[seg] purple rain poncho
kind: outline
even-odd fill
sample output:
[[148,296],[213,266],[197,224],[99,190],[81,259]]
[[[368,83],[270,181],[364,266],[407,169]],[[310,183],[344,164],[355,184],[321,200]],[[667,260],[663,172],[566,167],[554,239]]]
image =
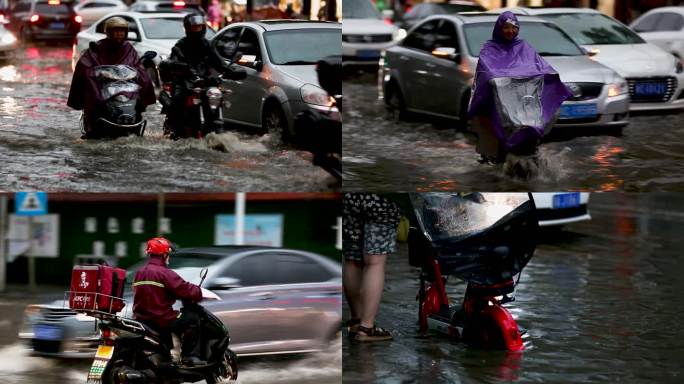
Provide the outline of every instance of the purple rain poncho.
[[[480,52],[475,77],[473,93],[468,110],[468,117],[471,118],[476,115],[486,115],[492,118],[496,136],[504,144],[507,151],[529,140],[539,140],[544,134],[544,127],[550,124],[563,101],[572,95],[561,81],[557,73],[536,51],[527,41],[521,39],[516,35],[510,42],[503,37],[503,27],[506,22],[519,26],[518,20],[512,12],[506,11],[500,15],[496,22],[492,35],[492,39],[485,42]],[[507,133],[503,126],[495,105],[495,96],[489,81],[496,78],[529,78],[543,76],[543,86],[541,94],[541,105],[542,117],[540,126],[533,126],[528,129],[521,129]]]

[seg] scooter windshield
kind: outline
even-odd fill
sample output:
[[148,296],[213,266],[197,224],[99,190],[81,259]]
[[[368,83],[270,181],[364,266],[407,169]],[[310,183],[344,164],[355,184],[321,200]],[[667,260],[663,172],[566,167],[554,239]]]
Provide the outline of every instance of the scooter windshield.
[[524,127],[544,127],[541,99],[544,81],[542,76],[535,77],[519,78],[504,77],[491,79],[489,83],[492,88],[495,100],[495,104],[501,124],[509,133]]
[[136,81],[137,77],[137,71],[132,67],[125,65],[111,65],[109,66],[100,66],[95,68],[94,71],[96,77],[102,85],[101,91],[103,100],[107,100],[114,96],[121,94],[132,94],[138,92],[141,87]]
[[526,193],[473,193],[465,194],[443,193],[411,193],[411,199],[415,214],[421,229],[427,238],[434,243],[449,242],[455,242],[487,229],[528,201],[530,196]]

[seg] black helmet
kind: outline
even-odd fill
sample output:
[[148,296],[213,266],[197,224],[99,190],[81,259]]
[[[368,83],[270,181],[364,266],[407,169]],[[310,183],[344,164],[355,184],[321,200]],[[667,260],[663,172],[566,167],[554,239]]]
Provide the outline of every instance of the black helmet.
[[[187,14],[183,19],[183,23],[186,35],[186,36],[191,37],[204,37],[206,30],[206,21],[202,15],[192,14]],[[201,29],[197,28],[201,25]],[[197,29],[199,30],[193,30]]]

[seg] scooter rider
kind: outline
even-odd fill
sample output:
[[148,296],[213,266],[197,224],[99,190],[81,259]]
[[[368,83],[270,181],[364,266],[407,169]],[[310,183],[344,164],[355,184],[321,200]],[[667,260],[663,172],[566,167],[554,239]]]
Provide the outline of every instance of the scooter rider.
[[190,311],[175,311],[171,307],[178,298],[198,303],[202,298],[201,288],[184,280],[175,272],[168,268],[172,247],[170,242],[161,236],[148,240],[146,250],[149,260],[145,266],[136,272],[133,284],[134,294],[133,314],[135,319],[144,323],[160,333],[164,341],[169,348],[173,347],[170,333],[176,333],[182,340],[181,356],[183,365],[202,365],[206,363],[197,357],[199,316]]
[[[210,69],[223,73],[231,70],[230,66],[221,59],[212,47],[209,41],[205,36],[207,26],[205,18],[201,15],[188,14],[184,17],[183,22],[185,33],[185,37],[181,38],[174,46],[168,59],[170,61],[182,62],[189,65],[190,77],[199,77],[204,78],[208,77],[210,73]],[[172,96],[172,103],[168,113],[175,130],[182,121],[184,110],[183,102],[188,91],[184,81],[175,81],[173,85]]]
[[84,110],[84,117],[85,138],[92,136],[92,124],[94,120],[94,114],[102,101],[98,91],[98,87],[90,74],[90,69],[97,66],[106,65],[127,65],[137,70],[138,74],[137,79],[141,87],[140,96],[139,113],[143,112],[146,106],[155,103],[156,99],[152,82],[144,69],[139,63],[139,57],[133,46],[126,40],[128,33],[128,22],[121,17],[113,17],[105,22],[105,32],[107,37],[96,42],[92,42],[77,62],[72,79],[67,105],[75,110]]

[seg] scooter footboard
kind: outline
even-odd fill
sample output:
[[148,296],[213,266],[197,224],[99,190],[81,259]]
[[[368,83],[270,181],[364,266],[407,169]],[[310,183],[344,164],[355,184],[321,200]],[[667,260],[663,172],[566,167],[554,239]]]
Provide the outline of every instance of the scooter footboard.
[[[506,350],[515,351],[523,351],[524,347],[519,329],[517,323],[508,310],[500,306],[492,305],[484,308],[480,313],[482,321],[481,323],[485,324],[485,330],[488,334],[484,337],[488,337],[490,342],[504,346]],[[495,327],[495,329],[486,329],[488,327]],[[498,336],[499,340],[496,339]]]

